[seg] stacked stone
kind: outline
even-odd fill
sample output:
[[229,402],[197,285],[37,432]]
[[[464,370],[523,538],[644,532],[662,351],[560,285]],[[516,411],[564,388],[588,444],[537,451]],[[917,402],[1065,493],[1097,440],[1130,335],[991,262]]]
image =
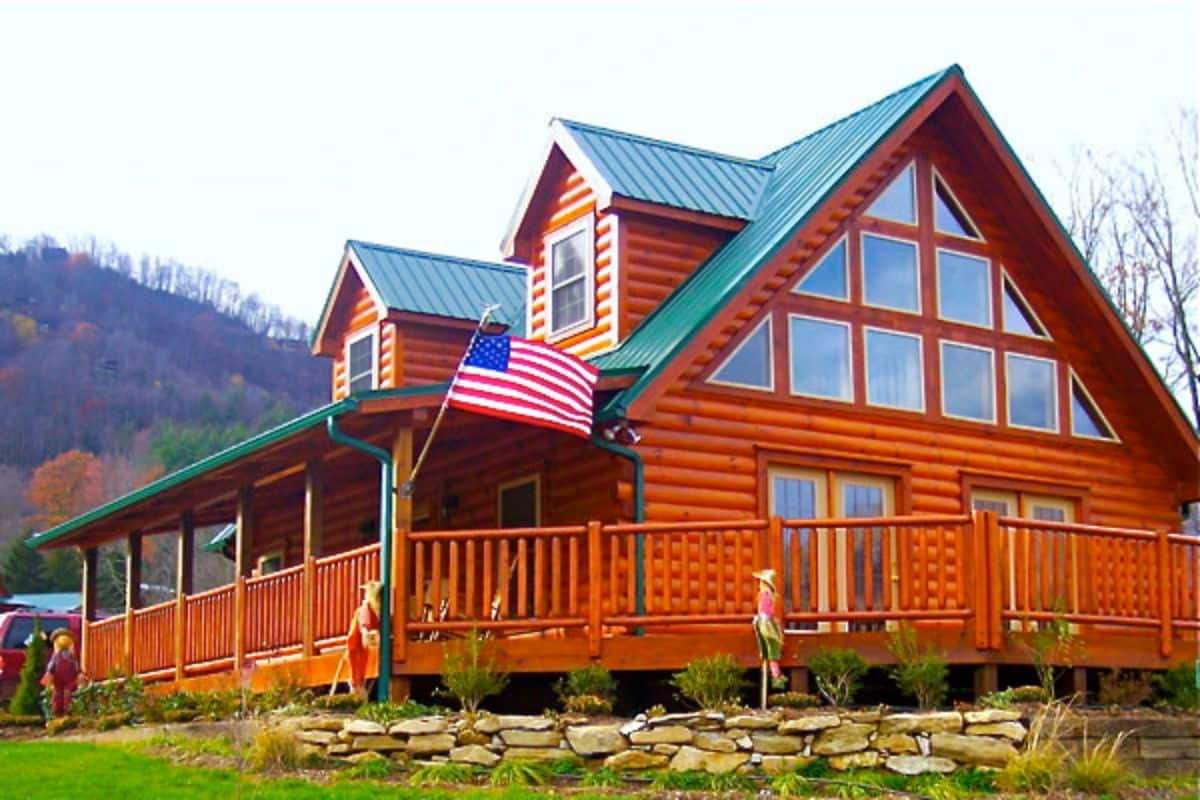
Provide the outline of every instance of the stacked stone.
[[299,720],[297,737],[317,753],[356,760],[384,757],[425,762],[451,762],[491,767],[503,760],[549,760],[574,757],[621,771],[660,769],[721,773],[759,769],[768,774],[785,773],[824,757],[834,770],[881,767],[905,775],[951,772],[960,765],[1003,766],[1015,753],[1027,734],[1017,711],[987,710],[885,714],[881,711],[817,712],[800,715],[699,713],[677,714],[600,724],[569,717],[482,715],[471,723],[462,717],[426,717],[401,721],[388,726],[366,720],[315,717]]

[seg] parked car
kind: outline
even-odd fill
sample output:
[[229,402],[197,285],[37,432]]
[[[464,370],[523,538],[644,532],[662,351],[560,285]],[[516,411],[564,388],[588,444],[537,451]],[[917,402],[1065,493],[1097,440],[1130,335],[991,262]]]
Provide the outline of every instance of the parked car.
[[15,692],[21,668],[25,659],[25,651],[33,632],[35,618],[39,619],[41,632],[46,635],[59,628],[66,628],[72,631],[78,642],[81,630],[81,615],[55,612],[27,611],[22,610],[0,614],[0,700],[8,700]]

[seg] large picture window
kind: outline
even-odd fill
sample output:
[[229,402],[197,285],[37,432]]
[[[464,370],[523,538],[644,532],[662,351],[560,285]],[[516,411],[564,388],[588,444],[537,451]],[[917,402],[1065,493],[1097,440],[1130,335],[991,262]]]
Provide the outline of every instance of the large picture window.
[[1055,362],[1045,359],[1011,353],[1007,353],[1006,358],[1008,421],[1011,426],[1050,431],[1058,431],[1058,409],[1057,370]]
[[990,263],[985,259],[940,249],[937,252],[937,280],[939,316],[946,320],[984,327],[992,328],[992,287]]
[[944,415],[978,421],[996,422],[995,402],[994,353],[990,349],[942,341],[941,348],[942,411]]
[[589,216],[548,235],[546,242],[546,249],[548,284],[548,313],[550,324],[549,336],[561,336],[590,325],[592,318],[593,219]]
[[920,284],[916,243],[866,234],[862,238],[862,262],[864,301],[868,305],[916,313],[920,311]]
[[851,334],[849,323],[792,315],[789,319],[790,386],[792,394],[845,401],[853,400],[851,373]]
[[915,411],[924,411],[922,339],[916,335],[866,328],[866,358],[867,402],[872,405]]
[[348,340],[346,349],[348,393],[352,394],[377,388],[377,350],[375,345],[376,339],[372,330]]

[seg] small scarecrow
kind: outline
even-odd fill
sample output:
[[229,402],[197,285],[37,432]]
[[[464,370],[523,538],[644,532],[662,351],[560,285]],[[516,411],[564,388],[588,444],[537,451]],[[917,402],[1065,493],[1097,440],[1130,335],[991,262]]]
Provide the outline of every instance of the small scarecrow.
[[54,630],[50,637],[54,652],[47,664],[45,673],[42,679],[42,685],[52,687],[52,698],[51,709],[54,717],[68,716],[70,712],[73,694],[77,687],[81,671],[74,649],[75,643],[74,635],[67,629],[62,628]]
[[[369,648],[378,646],[380,624],[382,583],[378,581],[368,581],[360,587],[363,591],[363,600],[352,616],[346,639],[346,648],[344,657],[349,663],[351,693],[365,694],[366,665]],[[336,673],[333,686],[337,685]]]
[[759,582],[759,590],[756,613],[753,620],[753,626],[759,649],[762,667],[761,701],[765,709],[769,674],[771,687],[777,689],[785,688],[786,680],[782,675],[779,662],[781,657],[783,641],[783,634],[775,615],[776,592],[775,583],[775,571],[770,568],[751,573]]

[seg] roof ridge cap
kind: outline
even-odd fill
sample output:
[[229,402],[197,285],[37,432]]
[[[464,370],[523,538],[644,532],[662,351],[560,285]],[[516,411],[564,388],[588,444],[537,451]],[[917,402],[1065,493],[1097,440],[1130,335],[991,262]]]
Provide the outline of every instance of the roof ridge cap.
[[572,126],[602,133],[616,135],[643,142],[697,155],[715,158],[726,161],[760,169],[770,171],[775,168],[773,164],[765,163],[760,159],[756,159],[733,155],[712,150],[607,127],[572,120],[562,117],[554,118],[568,127]]
[[360,246],[432,259],[440,261],[474,265],[485,268],[518,273],[524,273],[527,268],[522,265],[498,261],[489,261],[473,258],[456,256],[411,248],[393,246],[357,239],[347,239],[347,246]]

